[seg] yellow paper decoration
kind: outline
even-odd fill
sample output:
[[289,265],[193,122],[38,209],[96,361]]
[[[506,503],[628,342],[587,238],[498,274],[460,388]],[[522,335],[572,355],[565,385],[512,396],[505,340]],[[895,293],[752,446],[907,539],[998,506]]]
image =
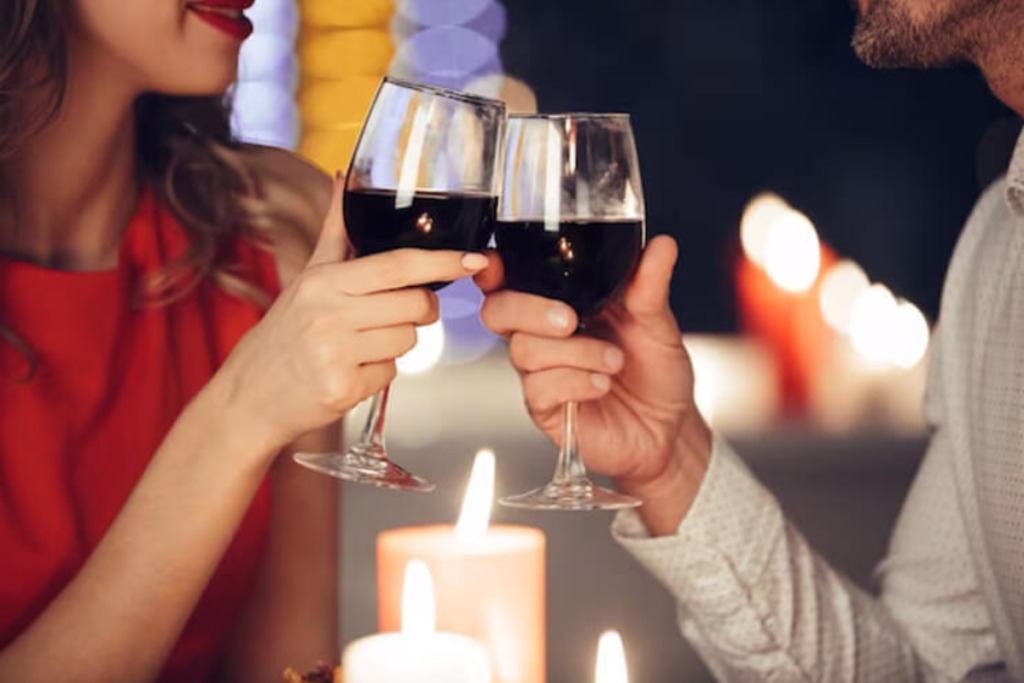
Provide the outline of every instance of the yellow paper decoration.
[[353,28],[386,26],[391,19],[394,9],[394,0],[299,0],[303,24],[321,27]]
[[381,79],[378,77],[356,76],[335,80],[318,80],[307,83],[299,92],[298,101],[304,126],[308,128],[324,128],[328,129],[345,127],[354,123],[361,124],[377,90]]
[[371,76],[378,77],[386,73],[395,50],[389,31],[377,29],[336,29],[311,31],[301,37],[299,56],[300,70],[304,79],[335,79],[353,76]]
[[346,171],[363,122],[359,121],[346,127],[332,130],[322,129],[308,129],[303,132],[302,138],[298,152],[328,173],[332,173],[336,170]]
[[395,0],[299,0],[302,23],[298,52],[302,86],[297,97],[303,125],[303,132],[298,152],[328,172],[347,167],[364,119],[382,78],[387,72],[395,50],[388,28],[395,10]]

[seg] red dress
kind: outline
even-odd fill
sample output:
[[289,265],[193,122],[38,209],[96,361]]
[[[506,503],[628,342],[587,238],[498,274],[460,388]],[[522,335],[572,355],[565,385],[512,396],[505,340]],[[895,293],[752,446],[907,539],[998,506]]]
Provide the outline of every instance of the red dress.
[[[142,196],[123,238],[118,267],[100,272],[64,272],[0,257],[0,322],[30,346],[38,365],[30,381],[20,381],[26,356],[0,337],[0,649],[23,631],[75,575],[122,507],[173,422],[193,395],[207,382],[241,336],[258,321],[262,312],[255,304],[225,292],[208,277],[182,299],[162,307],[135,306],[140,277],[167,264],[187,246],[184,231],[176,219],[147,192]],[[167,663],[161,680],[198,683],[213,680],[221,653],[254,578],[269,520],[270,490],[265,480]],[[248,280],[273,297],[279,289],[273,256],[241,236],[223,248],[224,256]]]

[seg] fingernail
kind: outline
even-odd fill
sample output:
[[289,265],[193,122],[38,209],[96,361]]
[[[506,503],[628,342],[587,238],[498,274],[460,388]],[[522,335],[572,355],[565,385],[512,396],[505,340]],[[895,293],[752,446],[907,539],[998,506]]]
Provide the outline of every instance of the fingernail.
[[342,172],[340,169],[335,171],[334,178],[335,183],[339,182],[341,180],[342,176]]
[[608,347],[604,353],[604,364],[609,370],[616,371],[620,369],[624,361],[624,355],[617,347]]
[[610,378],[606,375],[598,373],[594,373],[590,375],[591,383],[597,388],[602,391],[609,389],[610,385]]
[[550,324],[556,329],[563,330],[568,328],[571,320],[569,307],[564,304],[558,303],[550,307],[547,313],[547,318]]
[[461,263],[467,270],[476,271],[484,269],[488,264],[488,259],[485,255],[471,252],[467,252],[462,256]]

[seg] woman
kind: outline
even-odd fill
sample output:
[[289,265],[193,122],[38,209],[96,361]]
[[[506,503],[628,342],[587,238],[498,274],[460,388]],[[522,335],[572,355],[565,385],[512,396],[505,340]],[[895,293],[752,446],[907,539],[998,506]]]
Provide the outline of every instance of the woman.
[[244,1],[3,0],[0,17],[0,680],[135,681],[275,680],[285,664],[334,659],[336,644],[336,488],[331,480],[299,470],[283,452],[331,447],[342,414],[395,376],[393,360],[415,343],[415,326],[437,318],[437,300],[419,284],[476,273],[487,260],[479,254],[407,251],[345,261],[339,185],[287,153],[232,144],[221,96],[234,78],[239,47],[251,28],[241,13]]

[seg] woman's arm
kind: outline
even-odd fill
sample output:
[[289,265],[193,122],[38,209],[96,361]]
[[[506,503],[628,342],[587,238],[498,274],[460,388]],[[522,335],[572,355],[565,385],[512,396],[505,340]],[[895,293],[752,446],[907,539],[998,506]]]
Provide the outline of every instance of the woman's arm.
[[0,653],[0,680],[4,682],[59,680],[99,683],[114,680],[129,682],[150,681],[156,676],[236,530],[271,461],[276,446],[266,432],[240,412],[223,383],[213,381],[192,401],[168,434],[122,510],[80,571],[39,617]]
[[[310,667],[319,661],[332,662],[337,659],[339,643],[338,584],[339,578],[339,482],[293,463],[291,453],[302,450],[318,452],[336,449],[340,444],[340,423],[307,435],[296,442],[272,468],[271,523],[260,574],[225,660],[225,680],[253,683],[278,681],[285,666]],[[277,218],[276,225],[270,225],[281,287],[287,287],[297,277],[319,235],[321,225],[318,217],[328,212],[331,190],[330,178],[300,158],[278,149],[250,146],[244,149],[241,160],[259,180],[264,212]]]
[[302,435],[336,422],[352,406],[387,385],[395,375],[394,359],[415,344],[414,327],[437,320],[437,298],[421,285],[438,280],[453,280],[479,271],[483,257],[456,252],[404,250],[343,262],[345,236],[341,218],[341,185],[336,182],[322,236],[300,276],[282,293],[261,321],[242,338],[215,376],[180,415],[110,528],[77,574],[47,608],[0,653],[0,683],[51,680],[141,683],[155,678],[239,524],[275,455]]

